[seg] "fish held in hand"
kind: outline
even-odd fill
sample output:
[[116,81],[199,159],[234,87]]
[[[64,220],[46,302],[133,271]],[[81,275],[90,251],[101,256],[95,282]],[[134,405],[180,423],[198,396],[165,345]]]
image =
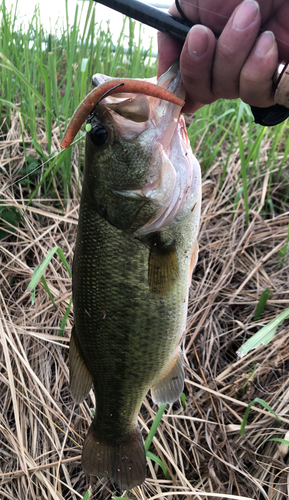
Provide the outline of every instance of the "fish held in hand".
[[[83,122],[83,117],[89,115],[85,151],[85,166],[76,245],[73,266],[73,288],[74,322],[69,353],[71,393],[75,401],[80,402],[86,397],[93,383],[96,401],[95,415],[84,443],[82,457],[82,469],[87,473],[111,478],[122,489],[132,488],[145,481],[146,471],[145,451],[137,421],[139,409],[146,394],[150,388],[153,401],[158,404],[172,403],[181,396],[184,384],[184,372],[179,343],[186,329],[188,294],[192,273],[198,254],[197,238],[200,216],[201,194],[201,178],[199,165],[191,150],[181,109],[185,91],[182,85],[179,70],[173,66],[157,83],[158,94],[144,93],[141,80],[132,80],[129,88],[117,87],[118,92],[111,95],[106,91],[120,83],[102,75],[96,75],[93,80],[98,90],[97,105],[84,103],[85,110],[80,106],[63,143],[67,148]],[[175,94],[177,101],[167,102],[168,92]]]

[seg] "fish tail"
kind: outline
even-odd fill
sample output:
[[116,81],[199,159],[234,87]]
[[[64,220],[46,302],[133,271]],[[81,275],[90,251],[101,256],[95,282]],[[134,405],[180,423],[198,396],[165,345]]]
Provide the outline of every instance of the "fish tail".
[[82,455],[82,468],[85,473],[109,478],[119,485],[120,489],[130,489],[143,483],[146,477],[146,460],[144,447],[140,431],[138,427],[135,428],[125,441],[117,444],[109,444],[98,434],[94,420],[89,429],[84,443]]

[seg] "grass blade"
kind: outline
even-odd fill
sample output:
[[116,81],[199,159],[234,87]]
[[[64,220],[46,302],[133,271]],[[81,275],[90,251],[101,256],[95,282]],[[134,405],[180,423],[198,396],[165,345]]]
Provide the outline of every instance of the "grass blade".
[[71,278],[73,276],[72,275],[68,264],[63,253],[61,248],[59,246],[53,247],[47,256],[39,267],[33,275],[31,280],[26,290],[33,291],[41,279],[47,267],[55,253],[57,252],[68,273]]
[[239,399],[241,399],[243,395],[250,380],[253,376],[258,367],[258,366],[259,365],[255,366],[253,370],[249,375],[247,379],[239,391],[238,390],[237,397]]
[[47,147],[49,155],[51,153],[52,133],[52,122],[51,101],[51,92],[50,75],[48,76],[46,71],[41,63],[42,62],[38,60],[38,65],[41,71],[44,81],[45,87],[45,91],[47,106],[45,117],[46,117],[46,127]]
[[0,59],[2,59],[5,61],[6,65],[1,63],[0,66],[9,70],[10,71],[15,73],[19,78],[21,82],[23,82],[32,93],[45,107],[51,113],[53,112],[52,111],[45,100],[41,95],[35,88],[27,79],[4,55],[4,54],[0,53]]
[[63,336],[63,334],[66,324],[68,317],[70,313],[72,302],[72,298],[71,296],[69,304],[66,310],[61,323],[60,328],[58,332],[58,336]]
[[171,477],[167,468],[165,464],[163,463],[161,459],[154,454],[148,451],[147,450],[146,455],[147,457],[152,460],[159,465],[162,469],[166,478],[166,479],[171,480]]
[[255,321],[259,320],[260,317],[264,309],[268,299],[270,295],[270,288],[266,288],[262,293],[256,308],[253,320]]
[[154,436],[155,436],[157,429],[167,405],[160,405],[160,406],[154,420],[148,435],[145,441],[144,448],[145,446],[145,451],[147,452],[152,442]]
[[184,393],[182,393],[180,397],[181,403],[183,407],[184,412],[186,409],[186,397]]
[[250,410],[254,403],[258,403],[260,404],[271,413],[273,414],[280,425],[282,424],[281,420],[280,419],[270,406],[270,405],[263,400],[259,398],[255,398],[255,399],[251,401],[246,409],[242,422],[240,429],[240,435],[243,436],[245,431],[245,428]]
[[273,441],[280,442],[286,445],[287,446],[289,446],[289,441],[286,440],[281,438],[272,438],[267,441]]
[[237,355],[241,358],[245,355],[252,350],[257,348],[261,345],[268,344],[273,338],[275,334],[278,327],[282,325],[285,319],[289,318],[289,308],[288,308],[280,314],[264,327],[262,328],[254,335],[237,351]]
[[44,288],[48,295],[55,308],[56,310],[57,308],[57,307],[52,295],[50,291],[46,281],[44,277],[45,276],[41,276],[41,281],[44,287]]
[[237,132],[238,136],[239,148],[240,153],[241,165],[241,172],[243,188],[243,195],[245,211],[246,221],[247,227],[249,224],[249,212],[248,195],[247,174],[246,162],[243,142],[240,129],[239,127]]
[[86,491],[85,495],[84,495],[82,500],[89,500],[91,497],[91,490],[90,488]]

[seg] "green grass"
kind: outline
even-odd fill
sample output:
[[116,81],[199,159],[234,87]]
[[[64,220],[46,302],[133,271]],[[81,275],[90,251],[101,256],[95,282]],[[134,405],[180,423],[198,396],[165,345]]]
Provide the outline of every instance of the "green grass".
[[[69,26],[68,19],[66,27],[57,35],[45,32],[42,26],[38,8],[37,7],[27,29],[22,26],[15,32],[16,13],[12,8],[9,12],[3,0],[0,6],[0,109],[1,122],[6,121],[2,131],[7,131],[11,125],[11,110],[17,109],[22,118],[23,128],[31,136],[35,149],[35,155],[40,164],[47,160],[51,154],[56,153],[51,148],[53,126],[58,124],[61,137],[69,120],[78,105],[91,88],[91,76],[98,72],[113,76],[138,77],[150,77],[156,75],[156,61],[152,56],[151,50],[143,50],[141,32],[137,32],[135,22],[124,18],[122,31],[116,44],[113,43],[109,26],[97,22],[95,14],[96,10],[95,3],[91,1],[84,21],[84,30],[80,32],[80,23],[83,16],[83,4],[76,5],[74,24]],[[71,188],[71,156],[72,152],[71,147],[66,155],[59,160],[54,160],[54,165],[46,166],[47,176],[42,183],[44,196],[50,195],[51,183],[56,174],[60,173],[61,190],[65,197]],[[44,128],[47,141],[45,153],[38,141],[39,126]],[[23,150],[26,166],[26,174],[30,173],[30,158],[26,155],[25,144]],[[28,189],[38,188],[31,179],[27,178]],[[124,35],[124,25],[129,23],[129,37]],[[70,3],[66,0],[66,11]],[[124,46],[128,46],[128,52],[125,51]]]
[[[261,345],[267,344],[272,341],[277,331],[278,327],[283,325],[284,321],[289,318],[289,308],[286,308],[277,316],[246,341],[240,348],[237,353],[241,359],[243,357],[247,354],[252,350],[257,349]],[[261,298],[258,305],[258,307],[261,302]]]
[[[275,127],[269,128],[256,125],[248,105],[239,100],[235,101],[226,101],[220,100],[210,106],[202,108],[196,113],[196,117],[189,127],[188,132],[191,141],[193,152],[197,145],[200,135],[204,135],[201,145],[197,153],[204,175],[215,164],[220,171],[220,178],[219,189],[222,188],[226,175],[229,161],[235,156],[240,160],[238,167],[239,173],[242,183],[242,189],[236,192],[235,185],[227,202],[236,208],[241,197],[244,204],[247,226],[249,222],[249,208],[256,210],[256,205],[249,204],[248,195],[251,181],[258,179],[261,188],[265,175],[269,174],[268,184],[263,212],[267,215],[268,211],[276,210],[282,213],[282,202],[288,202],[288,173],[289,127],[288,120]],[[284,199],[274,200],[273,190],[276,182],[284,183]],[[226,156],[221,155],[225,142]]]
[[[19,172],[19,177],[30,174],[22,184],[26,186],[32,200],[37,192],[44,196],[56,197],[52,179],[57,179],[57,189],[65,200],[72,189],[71,162],[72,148],[49,161],[58,151],[52,151],[52,131],[54,126],[58,126],[61,137],[74,111],[91,87],[91,76],[98,72],[113,76],[150,77],[155,75],[157,62],[152,56],[151,50],[143,50],[142,32],[136,29],[136,23],[130,19],[123,19],[123,27],[117,43],[113,43],[109,24],[97,22],[97,6],[91,0],[84,21],[84,30],[80,31],[80,21],[84,18],[83,3],[76,4],[73,26],[69,25],[67,16],[66,27],[56,34],[44,32],[37,7],[27,28],[21,25],[16,32],[15,27],[17,10],[8,10],[3,0],[0,7],[0,111],[3,134],[11,126],[11,113],[14,109],[22,116],[21,127],[30,135],[35,155],[27,155],[26,146],[23,139],[23,152],[26,167]],[[193,150],[203,136],[197,155],[205,174],[215,164],[220,170],[220,190],[225,179],[229,161],[236,152],[240,160],[239,174],[242,181],[242,188],[237,191],[233,189],[227,202],[237,206],[241,198],[243,202],[248,226],[250,208],[256,209],[249,203],[248,192],[252,180],[258,178],[261,186],[265,175],[269,172],[268,185],[264,207],[264,213],[282,211],[282,199],[275,200],[272,193],[275,182],[284,182],[284,203],[288,200],[289,192],[287,174],[284,179],[289,149],[288,122],[269,129],[255,125],[249,106],[239,101],[222,101],[200,109],[188,130]],[[33,176],[32,171],[36,164],[40,165],[45,162],[40,186],[38,172]],[[45,147],[39,143],[39,128],[45,129],[46,142]],[[125,24],[129,26],[129,36],[124,35]],[[82,140],[78,146],[81,154],[83,146]],[[222,152],[225,148],[228,153],[224,159]],[[66,13],[70,5],[66,0]],[[271,146],[266,149],[266,143]]]
[[274,415],[279,424],[282,425],[282,423],[280,419],[277,414],[273,411],[269,404],[267,403],[262,399],[258,398],[253,398],[255,399],[251,401],[247,407],[243,417],[242,423],[240,429],[240,435],[243,436],[245,432],[245,428],[250,410],[252,406],[256,403],[259,403],[273,415]]

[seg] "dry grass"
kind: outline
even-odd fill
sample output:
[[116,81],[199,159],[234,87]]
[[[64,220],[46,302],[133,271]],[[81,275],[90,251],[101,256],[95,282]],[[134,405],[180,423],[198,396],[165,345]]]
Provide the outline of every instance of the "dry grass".
[[[288,322],[281,327],[270,344],[259,348],[239,361],[235,352],[255,330],[289,306],[289,263],[287,259],[281,269],[278,251],[285,245],[288,227],[288,204],[271,216],[260,215],[266,195],[268,176],[254,180],[249,187],[250,224],[247,228],[242,200],[235,210],[230,200],[232,189],[237,192],[240,187],[238,157],[231,156],[223,188],[217,190],[221,174],[219,163],[212,166],[203,178],[203,204],[199,261],[193,276],[188,319],[189,332],[183,346],[187,363],[186,394],[186,412],[177,404],[168,408],[153,443],[154,452],[165,462],[173,479],[172,483],[165,480],[161,470],[148,459],[148,478],[144,485],[133,490],[128,496],[140,500],[165,498],[169,500],[191,498],[195,499],[220,498],[281,500],[288,497],[289,488],[288,447],[268,440],[273,437],[284,438],[289,429],[289,371]],[[75,190],[63,209],[54,208],[50,200],[36,199],[27,210],[27,193],[19,186],[15,192],[10,187],[1,195],[8,205],[17,207],[24,220],[15,233],[2,240],[0,258],[0,440],[0,496],[4,499],[82,499],[90,484],[93,499],[108,500],[115,491],[112,484],[107,480],[91,478],[89,484],[81,469],[80,460],[82,443],[92,417],[93,395],[80,405],[74,405],[69,392],[68,367],[68,346],[73,317],[69,317],[63,337],[58,337],[58,330],[71,295],[71,281],[57,256],[53,259],[46,272],[45,277],[57,306],[56,311],[42,285],[37,287],[35,304],[31,305],[31,295],[26,291],[34,268],[42,262],[53,246],[59,245],[71,265],[76,235],[79,200],[77,188],[77,157],[75,153],[74,173]],[[23,161],[20,130],[15,117],[11,129],[14,133],[0,142],[1,186],[10,185]],[[282,422],[281,428],[272,415],[260,405],[251,410],[244,437],[240,437],[240,426],[247,404],[256,397],[264,399],[279,416]],[[147,395],[139,419],[144,439],[157,410]],[[271,294],[261,319],[256,325],[252,318],[261,294],[269,286]],[[237,396],[253,369],[256,369],[240,400]],[[280,183],[273,186],[275,199],[282,198]],[[55,132],[53,150],[59,146]]]

